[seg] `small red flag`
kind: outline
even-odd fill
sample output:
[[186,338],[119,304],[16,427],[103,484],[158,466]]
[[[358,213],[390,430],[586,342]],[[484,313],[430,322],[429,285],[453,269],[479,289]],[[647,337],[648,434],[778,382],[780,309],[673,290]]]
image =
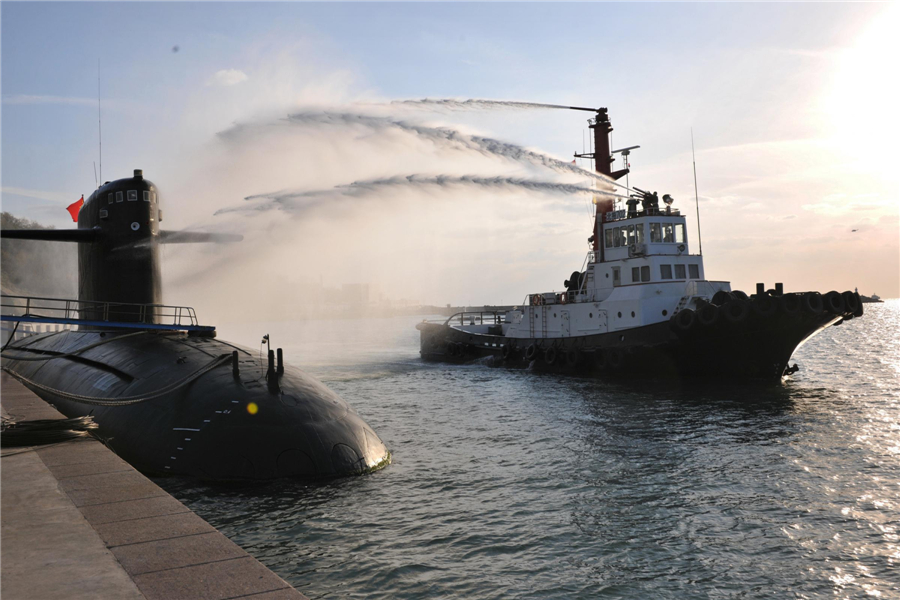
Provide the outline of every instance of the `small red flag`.
[[84,203],[83,194],[80,199],[67,207],[67,209],[71,216],[74,222],[78,222],[78,215],[80,210]]

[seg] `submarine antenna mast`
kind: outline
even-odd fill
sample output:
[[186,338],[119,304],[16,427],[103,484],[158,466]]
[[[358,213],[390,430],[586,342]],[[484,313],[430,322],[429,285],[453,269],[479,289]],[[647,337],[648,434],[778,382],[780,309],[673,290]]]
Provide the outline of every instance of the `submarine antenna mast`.
[[100,179],[102,179],[102,132],[101,109],[100,67],[100,60],[98,57],[98,137],[99,151]]
[[693,132],[691,127],[692,156],[693,164],[693,170],[695,189],[695,201],[697,216],[698,232],[699,252],[702,257],[702,240],[700,228],[699,199],[697,184],[696,163],[694,145]]

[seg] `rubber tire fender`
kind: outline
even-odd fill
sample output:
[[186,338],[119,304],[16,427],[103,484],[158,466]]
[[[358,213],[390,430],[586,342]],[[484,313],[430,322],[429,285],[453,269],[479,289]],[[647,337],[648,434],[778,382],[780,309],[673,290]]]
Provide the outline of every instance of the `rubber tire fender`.
[[671,321],[673,326],[676,331],[688,332],[693,328],[697,320],[696,313],[692,309],[686,308],[673,315]]
[[824,304],[821,295],[817,292],[808,292],[803,295],[802,306],[805,311],[815,315],[821,314],[824,310]]
[[729,302],[733,299],[732,295],[728,292],[724,290],[719,290],[713,295],[711,303],[715,305],[721,306]]
[[726,305],[721,309],[727,321],[734,324],[740,323],[746,320],[750,312],[750,303],[745,300],[736,299]]
[[731,292],[731,295],[736,299],[748,301],[749,300],[749,296],[744,292],[740,290],[735,290]]
[[544,360],[547,364],[552,366],[557,362],[558,358],[558,351],[553,347],[549,347],[544,353]]
[[512,350],[509,344],[506,344],[502,347],[501,352],[501,356],[503,360],[508,360],[511,358],[512,354]]
[[858,292],[854,292],[854,296],[856,297],[858,304],[858,311],[854,313],[854,317],[859,317],[863,315],[864,313],[864,308],[860,296]]
[[456,343],[451,341],[447,345],[447,353],[450,357],[454,357],[454,358],[458,356],[458,348]]
[[607,360],[606,361],[610,368],[614,370],[618,370],[622,368],[625,361],[625,357],[623,351],[618,348],[611,348],[606,351]]
[[581,360],[581,353],[576,348],[571,348],[567,350],[565,356],[566,360],[566,364],[570,367],[577,367]]
[[718,323],[720,310],[717,306],[710,304],[700,309],[697,313],[697,321],[704,326],[710,327]]
[[778,302],[773,296],[766,294],[755,296],[751,304],[754,313],[762,317],[773,317],[777,312],[779,307]]
[[799,294],[785,294],[780,297],[781,310],[786,314],[791,315],[795,315],[800,312],[802,304],[802,298]]
[[849,291],[845,291],[842,295],[844,301],[845,307],[845,311],[854,315],[858,312],[860,305],[859,299],[854,293]]
[[595,353],[594,362],[595,367],[601,371],[605,371],[608,365],[607,354],[603,349],[597,349]]
[[830,291],[823,296],[823,304],[828,312],[835,315],[840,315],[844,313],[845,309],[845,303],[841,294],[836,291]]
[[537,347],[535,344],[531,344],[526,348],[525,353],[525,358],[529,361],[534,360],[537,355]]

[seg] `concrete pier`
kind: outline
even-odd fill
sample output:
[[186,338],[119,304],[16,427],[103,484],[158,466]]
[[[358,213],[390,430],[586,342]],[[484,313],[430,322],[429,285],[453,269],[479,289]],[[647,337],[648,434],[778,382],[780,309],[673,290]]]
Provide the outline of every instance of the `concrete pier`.
[[[0,545],[0,595],[4,600],[108,598],[120,600],[143,599],[224,599],[273,600],[306,598],[299,592],[93,438],[40,447],[4,449],[0,474]],[[4,371],[0,376],[0,403],[4,415],[19,420],[65,418]]]

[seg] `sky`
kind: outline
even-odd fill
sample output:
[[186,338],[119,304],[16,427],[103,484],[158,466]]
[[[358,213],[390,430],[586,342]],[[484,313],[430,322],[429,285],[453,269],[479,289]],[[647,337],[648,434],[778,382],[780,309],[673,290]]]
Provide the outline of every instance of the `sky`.
[[[348,3],[0,3],[0,121],[2,209],[56,227],[73,226],[63,207],[94,190],[98,154],[98,63],[102,124],[102,181],[126,177],[137,167],[160,187],[165,227],[236,231],[246,236],[235,248],[179,246],[164,252],[167,301],[232,308],[248,301],[278,306],[290,298],[301,303],[315,287],[369,281],[391,299],[440,304],[519,303],[526,293],[562,288],[562,280],[582,266],[590,233],[589,194],[525,189],[521,181],[590,186],[590,177],[483,149],[485,138],[568,162],[582,149],[588,112],[533,109],[449,109],[397,104],[396,99],[479,98],[609,108],[614,147],[641,145],[631,156],[630,185],[672,194],[688,218],[691,252],[698,252],[691,146],[694,137],[704,260],[708,279],[732,281],[734,289],[753,290],[756,282],[784,282],[787,291],[853,289],[888,297],[900,296],[900,165],[896,64],[900,10],[889,4]],[[381,181],[349,194],[334,186]],[[307,194],[300,203],[270,200],[284,194]]]

